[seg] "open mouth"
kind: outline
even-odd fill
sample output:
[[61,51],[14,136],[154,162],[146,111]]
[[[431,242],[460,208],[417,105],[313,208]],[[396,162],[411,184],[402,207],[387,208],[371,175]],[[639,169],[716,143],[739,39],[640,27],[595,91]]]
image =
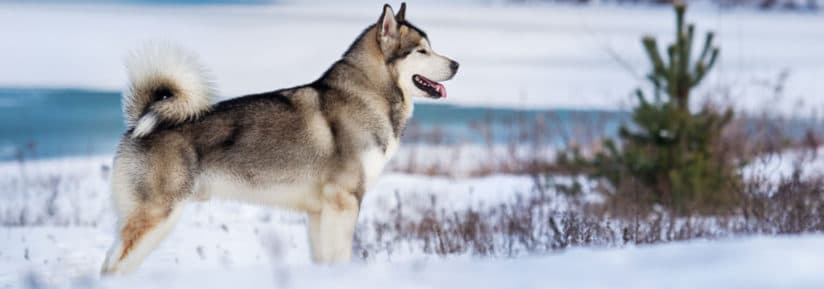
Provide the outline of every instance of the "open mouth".
[[429,97],[436,98],[445,98],[447,95],[445,87],[441,84],[424,77],[416,74],[417,75],[413,75],[413,82],[416,87],[427,93]]

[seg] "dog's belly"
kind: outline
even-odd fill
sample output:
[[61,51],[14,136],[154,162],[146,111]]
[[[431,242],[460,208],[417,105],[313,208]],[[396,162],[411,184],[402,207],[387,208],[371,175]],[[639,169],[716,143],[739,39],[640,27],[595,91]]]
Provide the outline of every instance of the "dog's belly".
[[321,209],[319,184],[309,180],[288,183],[269,181],[264,181],[252,183],[236,176],[219,172],[207,172],[196,176],[194,184],[194,194],[201,199],[208,199],[212,198],[239,201],[247,203],[271,206],[301,211],[317,211]]

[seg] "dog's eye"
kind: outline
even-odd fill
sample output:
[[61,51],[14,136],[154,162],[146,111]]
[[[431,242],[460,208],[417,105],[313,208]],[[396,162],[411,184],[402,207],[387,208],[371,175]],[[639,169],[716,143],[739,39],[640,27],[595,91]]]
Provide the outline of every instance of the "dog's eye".
[[424,49],[418,49],[417,52],[423,54],[427,54],[428,52]]

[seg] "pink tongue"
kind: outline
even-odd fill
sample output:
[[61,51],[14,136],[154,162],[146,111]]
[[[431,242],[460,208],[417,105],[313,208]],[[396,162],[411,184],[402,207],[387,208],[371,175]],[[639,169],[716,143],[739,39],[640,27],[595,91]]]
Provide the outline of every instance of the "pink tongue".
[[447,94],[445,87],[441,84],[439,83],[433,82],[434,88],[440,93],[441,97],[446,98]]
[[424,82],[427,85],[437,91],[441,98],[446,98],[447,94],[445,86],[437,82],[431,80],[425,77],[418,75],[416,75],[420,81]]

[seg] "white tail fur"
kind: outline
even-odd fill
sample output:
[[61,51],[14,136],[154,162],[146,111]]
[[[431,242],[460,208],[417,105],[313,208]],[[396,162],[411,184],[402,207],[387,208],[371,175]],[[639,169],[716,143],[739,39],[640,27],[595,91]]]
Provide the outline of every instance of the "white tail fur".
[[194,119],[210,109],[215,92],[209,74],[194,55],[180,48],[167,44],[150,44],[130,54],[126,61],[126,65],[130,84],[128,89],[123,95],[123,109],[126,120],[127,126],[132,131],[131,135],[135,138],[143,137],[153,132],[158,124],[177,124]]

